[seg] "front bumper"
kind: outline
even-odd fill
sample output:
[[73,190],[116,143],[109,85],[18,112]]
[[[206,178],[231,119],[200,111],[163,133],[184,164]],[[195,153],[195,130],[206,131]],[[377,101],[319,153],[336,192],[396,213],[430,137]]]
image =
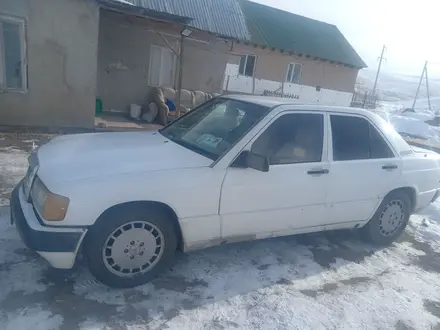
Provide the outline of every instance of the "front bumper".
[[45,258],[53,267],[66,269],[73,267],[78,250],[87,230],[84,228],[72,228],[52,227],[44,226],[39,222],[37,217],[31,204],[26,202],[21,183],[12,192],[10,201],[11,217],[11,223],[15,225],[22,240],[29,249],[37,252]]

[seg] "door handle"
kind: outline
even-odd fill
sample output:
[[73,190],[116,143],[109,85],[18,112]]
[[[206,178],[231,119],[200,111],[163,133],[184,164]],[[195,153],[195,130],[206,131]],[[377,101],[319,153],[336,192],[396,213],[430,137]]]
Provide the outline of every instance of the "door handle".
[[317,175],[328,174],[329,172],[329,170],[327,169],[318,169],[314,170],[311,170],[307,171],[307,174],[310,175]]
[[394,164],[390,164],[392,165],[383,165],[382,168],[384,170],[393,170],[398,168],[398,166]]

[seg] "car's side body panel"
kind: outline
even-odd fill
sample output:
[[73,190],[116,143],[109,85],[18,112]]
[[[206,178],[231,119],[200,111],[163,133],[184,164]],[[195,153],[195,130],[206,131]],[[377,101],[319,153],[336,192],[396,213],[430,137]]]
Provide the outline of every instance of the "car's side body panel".
[[416,211],[425,207],[431,203],[440,185],[440,158],[438,154],[431,151],[418,148],[414,148],[415,152],[402,156],[402,174],[396,186],[405,187],[409,187],[415,190],[415,201],[414,210]]
[[[68,212],[63,224],[83,227],[92,226],[104,211],[114,206],[130,202],[142,201],[157,202],[167,205],[173,210],[179,220],[185,246],[199,245],[201,246],[220,237],[220,224],[218,212],[220,189],[224,176],[224,171],[220,171],[207,167],[201,167],[168,171],[158,171],[154,173],[142,173],[113,175],[110,180],[105,177],[99,177],[82,181],[69,182],[68,194],[71,201]],[[58,225],[62,223],[54,223]]]

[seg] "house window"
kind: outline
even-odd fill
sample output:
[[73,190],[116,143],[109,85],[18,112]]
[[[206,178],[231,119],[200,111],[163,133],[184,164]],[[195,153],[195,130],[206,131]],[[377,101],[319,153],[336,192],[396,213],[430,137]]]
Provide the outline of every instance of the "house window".
[[150,56],[149,81],[149,86],[164,87],[171,87],[174,85],[174,81],[176,64],[176,57],[172,50],[168,48],[151,45]]
[[302,65],[300,64],[291,62],[288,66],[287,74],[286,78],[286,82],[297,84],[299,84],[300,80],[301,73],[302,69]]
[[256,59],[256,56],[252,55],[242,55],[240,59],[239,70],[239,74],[244,76],[253,77],[254,75]]
[[25,41],[24,34],[24,20],[0,15],[0,90],[20,90],[22,91],[26,89]]

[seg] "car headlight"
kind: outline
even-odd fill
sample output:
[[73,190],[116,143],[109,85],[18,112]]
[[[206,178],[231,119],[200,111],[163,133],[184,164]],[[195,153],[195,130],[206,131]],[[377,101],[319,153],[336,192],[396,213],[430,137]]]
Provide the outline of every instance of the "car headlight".
[[44,220],[51,221],[62,221],[65,217],[69,203],[69,199],[66,197],[51,193],[43,183],[38,177],[36,177],[32,186],[31,195],[33,203],[37,210],[43,218]]

